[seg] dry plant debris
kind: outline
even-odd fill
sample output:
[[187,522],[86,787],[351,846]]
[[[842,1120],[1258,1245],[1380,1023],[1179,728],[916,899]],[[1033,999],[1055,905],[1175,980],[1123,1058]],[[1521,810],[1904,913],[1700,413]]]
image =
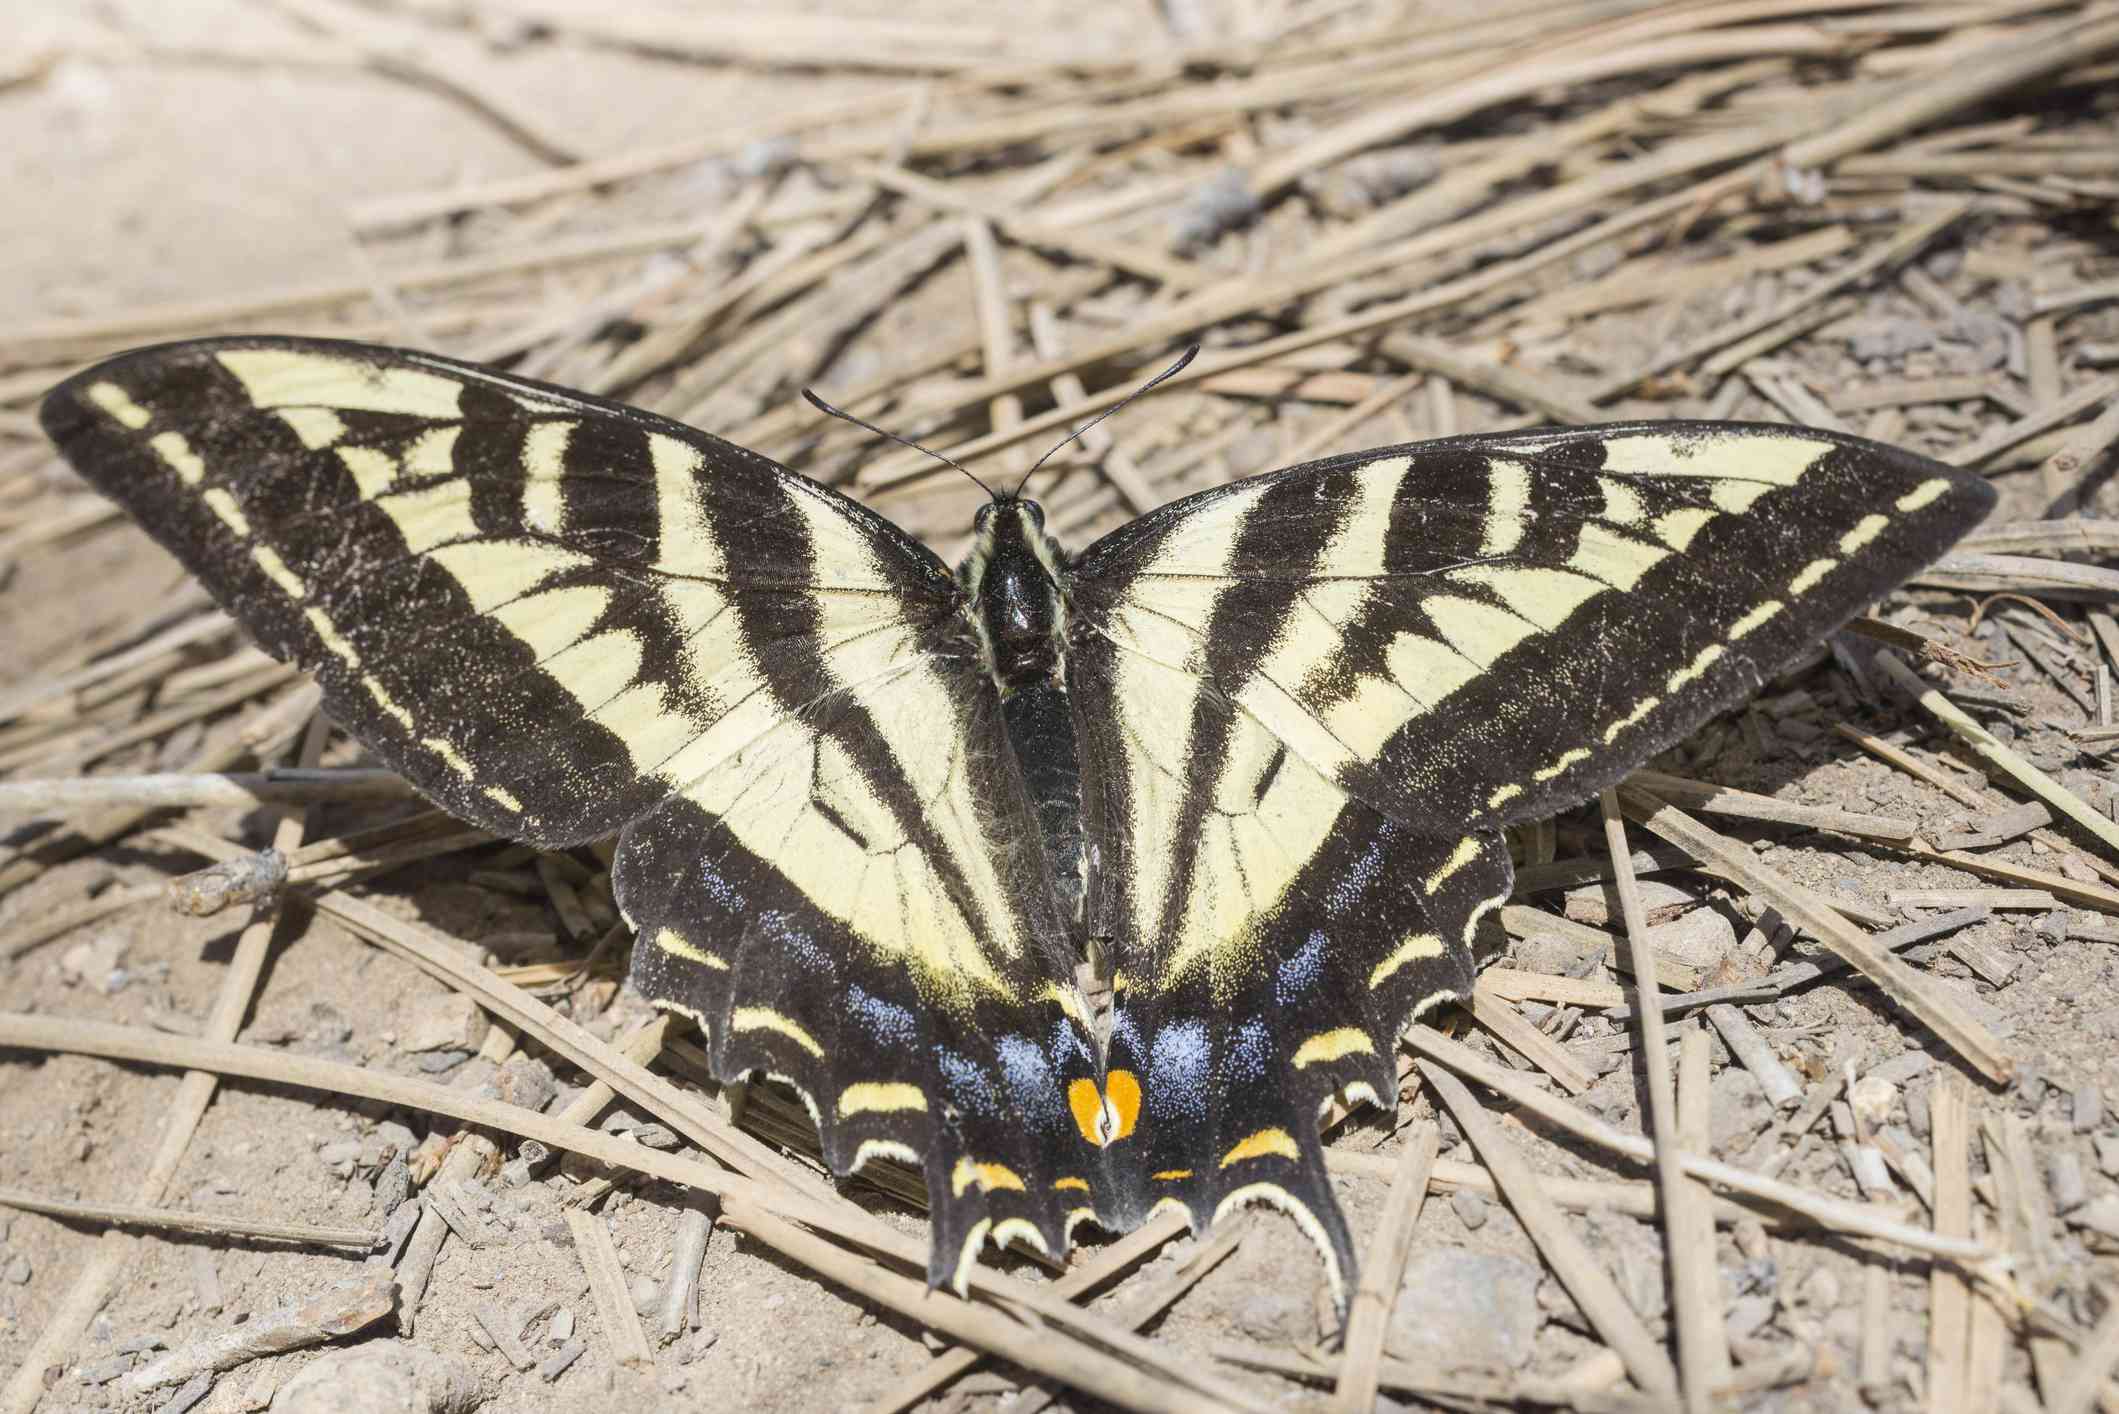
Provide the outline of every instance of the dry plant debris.
[[[2119,1411],[2119,789],[2111,771],[2119,535],[2119,14],[2110,3],[1408,6],[1395,0],[984,11],[953,4],[711,12],[566,0],[224,0],[187,17],[33,4],[31,42],[0,68],[0,138],[118,211],[100,246],[41,212],[0,352],[0,935],[8,1169],[0,1191],[0,1411],[90,1407],[170,1384],[157,1408],[248,1409],[299,1396],[297,1346],[394,1326],[447,1387],[534,1411],[638,1399],[678,1407],[1263,1409],[1334,1386],[1336,1407],[1765,1408]],[[1025,1253],[957,1299],[924,1290],[915,1180],[887,1169],[839,1190],[816,1167],[801,1109],[769,1089],[701,1086],[697,1048],[623,994],[607,850],[538,856],[425,811],[314,718],[314,690],[254,650],[42,446],[31,411],[42,390],[88,360],[137,342],[249,328],[425,344],[680,415],[855,493],[952,550],[972,504],[957,479],[808,411],[800,387],[1004,477],[1196,340],[1206,350],[1163,394],[1058,456],[1044,500],[1074,542],[1182,493],[1335,449],[1547,422],[1674,416],[1806,421],[1901,443],[1993,477],[2003,513],[1879,612],[1589,811],[1526,834],[1518,892],[1459,1036],[1410,1032],[1398,1119],[1335,1113],[1331,1167],[1368,1260],[1347,1331],[1318,1316],[1300,1243],[1270,1219],[1229,1223],[1198,1245],[1168,1216],[1052,1272]],[[313,136],[258,162],[260,103],[303,133],[346,134],[349,93],[361,112],[344,189],[289,212]],[[225,188],[271,250],[170,216]],[[113,236],[138,225],[174,256],[167,273]]]

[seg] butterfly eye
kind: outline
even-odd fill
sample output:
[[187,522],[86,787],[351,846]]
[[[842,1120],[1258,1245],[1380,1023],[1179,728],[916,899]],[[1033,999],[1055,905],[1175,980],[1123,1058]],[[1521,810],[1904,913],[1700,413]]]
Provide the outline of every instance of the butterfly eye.
[[974,531],[982,531],[988,527],[991,522],[996,503],[988,502],[977,509],[974,516]]
[[1022,503],[1026,514],[1032,525],[1041,531],[1045,524],[1045,516],[1040,504],[1033,501],[1026,501]]

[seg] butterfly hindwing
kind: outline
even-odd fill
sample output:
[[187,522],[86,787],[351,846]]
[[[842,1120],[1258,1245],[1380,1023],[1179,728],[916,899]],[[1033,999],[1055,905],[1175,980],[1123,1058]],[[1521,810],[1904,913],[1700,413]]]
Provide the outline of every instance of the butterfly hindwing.
[[840,1171],[883,1152],[927,1165],[937,1224],[936,1277],[955,1278],[989,1222],[1060,1249],[1071,1198],[1033,1180],[1063,1167],[1057,1147],[1080,1142],[1067,1087],[1095,1070],[1064,950],[1068,940],[987,682],[947,633],[960,604],[954,579],[930,553],[869,511],[754,454],[660,418],[441,358],[321,341],[234,338],[142,349],[72,378],[45,402],[45,427],[72,463],[146,525],[268,649],[316,671],[331,712],[384,760],[451,811],[505,834],[555,846],[622,831],[614,890],[639,935],[634,974],[650,998],[700,1019],[724,1079],[761,1069],[799,1085]]
[[1781,426],[1649,424],[1453,440],[1339,457],[1185,498],[1121,529],[1081,554],[1070,585],[1077,637],[1069,677],[1082,737],[1091,932],[1107,940],[1122,979],[1110,1066],[1138,1071],[1143,1094],[1135,1151],[1110,1150],[1120,1189],[1148,1206],[1170,1195],[1202,1222],[1239,1193],[1295,1208],[1340,1275],[1350,1256],[1316,1156],[1315,1106],[1337,1089],[1383,1096],[1391,1045],[1408,1016],[1471,985],[1471,931],[1513,880],[1499,826],[1570,806],[1612,783],[1753,689],[1786,659],[1949,546],[1993,501],[1980,479],[1861,439]]

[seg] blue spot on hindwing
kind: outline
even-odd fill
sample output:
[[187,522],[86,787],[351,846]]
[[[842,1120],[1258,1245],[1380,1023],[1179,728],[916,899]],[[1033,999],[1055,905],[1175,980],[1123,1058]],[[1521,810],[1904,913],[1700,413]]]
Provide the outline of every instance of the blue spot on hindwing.
[[987,1117],[997,1116],[1000,1110],[999,1099],[989,1070],[971,1059],[953,1051],[942,1049],[937,1051],[936,1060],[949,1100],[961,1111]]
[[1336,919],[1343,916],[1367,892],[1379,873],[1384,852],[1393,834],[1391,827],[1387,823],[1379,828],[1359,858],[1333,878],[1324,900],[1327,917]]
[[1021,1115],[1047,1118],[1058,1115],[1062,1108],[1060,1088],[1045,1055],[1029,1038],[1009,1034],[999,1039],[995,1048],[1000,1070],[1015,1108]]
[[1257,1083],[1265,1080],[1274,1048],[1270,1030],[1260,1018],[1252,1017],[1233,1029],[1220,1061],[1221,1076],[1225,1084]]
[[848,987],[847,1002],[850,1011],[876,1041],[886,1047],[909,1049],[917,1043],[919,1032],[917,1018],[909,1009],[873,995],[857,985]]
[[1205,1119],[1210,1069],[1210,1043],[1205,1023],[1193,1019],[1166,1024],[1155,1036],[1150,1057],[1148,1082],[1145,1088],[1149,1105],[1160,1116],[1179,1114],[1194,1120]]
[[780,910],[765,910],[757,915],[755,926],[787,960],[798,964],[805,970],[835,979],[837,969],[833,957],[801,924],[796,916]]
[[742,914],[746,908],[746,900],[742,892],[720,873],[711,860],[702,859],[697,862],[697,883],[701,891],[716,904],[732,913]]
[[1287,1006],[1303,993],[1315,987],[1323,976],[1326,935],[1320,930],[1313,930],[1301,949],[1278,965],[1275,975],[1274,998],[1277,1005]]

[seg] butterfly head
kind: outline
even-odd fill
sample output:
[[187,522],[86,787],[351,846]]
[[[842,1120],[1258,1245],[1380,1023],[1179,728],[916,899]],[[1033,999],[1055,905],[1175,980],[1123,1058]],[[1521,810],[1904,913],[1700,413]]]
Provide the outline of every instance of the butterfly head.
[[1066,632],[1065,555],[1044,529],[1044,510],[1037,502],[1006,495],[982,505],[975,518],[972,547],[957,571],[982,659],[1004,694],[1032,682],[1051,679],[1060,667]]

